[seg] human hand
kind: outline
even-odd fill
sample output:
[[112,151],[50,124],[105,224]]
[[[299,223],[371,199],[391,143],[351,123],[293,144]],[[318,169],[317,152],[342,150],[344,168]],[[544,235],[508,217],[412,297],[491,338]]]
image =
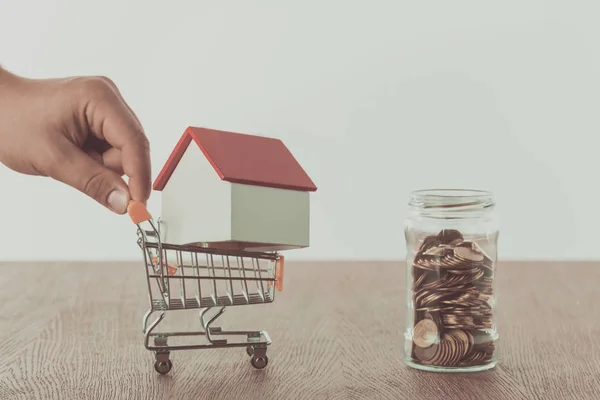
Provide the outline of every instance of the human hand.
[[[13,170],[24,174],[50,177],[66,184],[84,193],[118,214],[124,214],[130,199],[146,202],[151,192],[151,173],[149,144],[139,120],[123,99],[114,83],[105,77],[77,77],[61,79],[28,79],[20,77],[0,68],[0,162]],[[121,177],[125,175],[129,176],[129,186]]]

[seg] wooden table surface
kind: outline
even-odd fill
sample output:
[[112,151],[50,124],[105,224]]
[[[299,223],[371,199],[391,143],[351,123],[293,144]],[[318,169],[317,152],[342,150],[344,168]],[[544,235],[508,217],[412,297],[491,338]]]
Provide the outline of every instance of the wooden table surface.
[[[263,371],[252,368],[243,349],[192,350],[172,353],[173,371],[161,377],[153,370],[153,355],[142,346],[141,319],[148,305],[145,277],[142,264],[80,263],[0,264],[0,399],[385,399],[561,399],[600,399],[600,269],[599,263],[500,263],[497,276],[500,363],[493,371],[465,374],[440,374],[409,369],[402,362],[405,296],[404,264],[400,263],[355,262],[347,263],[287,263],[284,289],[271,304],[229,308],[219,324],[225,328],[266,329],[274,341],[268,350],[269,364]],[[197,323],[197,313],[184,315],[181,323],[189,328]]]

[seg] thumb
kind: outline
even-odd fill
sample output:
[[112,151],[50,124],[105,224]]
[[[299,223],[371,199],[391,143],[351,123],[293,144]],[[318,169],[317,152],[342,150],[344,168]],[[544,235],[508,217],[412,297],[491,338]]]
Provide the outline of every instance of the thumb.
[[48,171],[49,176],[74,188],[87,195],[114,212],[118,214],[125,214],[130,197],[128,188],[123,179],[115,172],[105,167],[81,150],[68,140],[61,141],[62,143],[56,148],[59,153],[55,159],[59,161],[48,167]]

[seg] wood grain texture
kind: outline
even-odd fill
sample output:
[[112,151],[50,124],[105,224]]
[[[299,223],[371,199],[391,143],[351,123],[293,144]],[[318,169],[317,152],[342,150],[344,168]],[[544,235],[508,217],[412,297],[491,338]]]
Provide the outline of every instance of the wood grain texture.
[[[269,305],[231,307],[222,318],[221,327],[239,329],[266,329],[274,340],[268,351],[269,365],[262,371],[253,370],[243,348],[172,352],[173,369],[166,377],[154,373],[152,354],[142,346],[141,319],[148,303],[143,269],[141,264],[60,263],[33,264],[5,263],[0,265],[0,399],[373,399],[520,399],[600,399],[600,316],[599,299],[600,265],[596,263],[500,263],[497,278],[500,365],[491,371],[467,374],[442,374],[411,370],[402,363],[405,300],[404,267],[402,263],[366,262],[338,263],[290,263],[286,267],[284,291]],[[183,315],[172,323],[189,328],[197,324],[197,313]]]

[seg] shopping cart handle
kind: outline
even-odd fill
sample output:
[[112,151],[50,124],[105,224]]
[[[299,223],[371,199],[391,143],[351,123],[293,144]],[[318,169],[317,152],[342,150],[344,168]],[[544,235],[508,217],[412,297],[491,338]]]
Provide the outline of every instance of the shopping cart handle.
[[139,202],[140,201],[131,200],[128,205],[127,210],[129,216],[135,225],[151,220],[153,218],[143,203]]
[[279,254],[279,258],[276,262],[276,278],[277,276],[276,288],[279,292],[283,291],[284,269],[284,256]]

